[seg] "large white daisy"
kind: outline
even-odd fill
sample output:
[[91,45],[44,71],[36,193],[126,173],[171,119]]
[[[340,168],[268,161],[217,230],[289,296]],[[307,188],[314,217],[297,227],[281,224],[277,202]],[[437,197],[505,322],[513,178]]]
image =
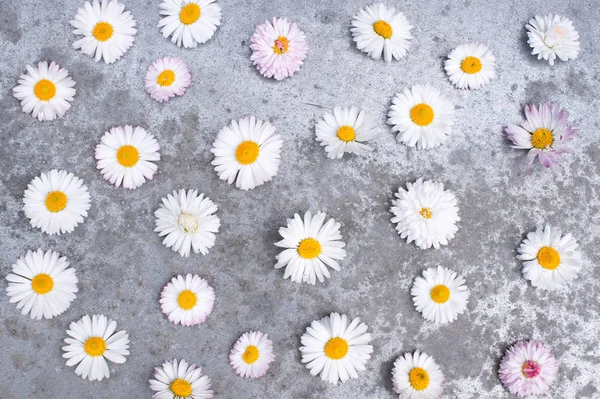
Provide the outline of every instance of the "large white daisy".
[[322,211],[313,216],[308,210],[302,219],[299,214],[295,214],[293,219],[287,219],[287,227],[281,227],[278,232],[284,239],[274,244],[279,247],[287,248],[276,256],[277,262],[275,269],[285,267],[284,279],[290,278],[292,282],[315,284],[317,277],[320,282],[331,276],[327,266],[339,272],[340,267],[336,260],[341,260],[346,257],[345,244],[341,239],[340,228],[341,224],[332,218],[324,224],[326,216]]
[[173,278],[162,290],[160,302],[163,313],[168,316],[169,320],[175,324],[180,324],[184,326],[191,326],[203,323],[212,311],[215,298],[214,291],[207,281],[201,278],[197,275],[188,274],[184,277],[180,275]]
[[437,399],[442,395],[444,377],[440,368],[432,357],[417,350],[413,353],[407,353],[395,360],[392,376],[395,392],[399,394],[401,399]]
[[407,189],[400,187],[396,195],[397,199],[392,200],[391,212],[395,215],[390,221],[397,224],[396,228],[402,239],[406,238],[408,243],[415,241],[416,245],[422,249],[433,247],[439,249],[440,245],[448,245],[448,240],[452,239],[457,231],[456,222],[460,221],[456,197],[451,191],[445,190],[442,182],[424,181],[420,178],[414,183],[406,183]]
[[393,98],[391,108],[388,114],[388,124],[393,126],[392,131],[398,131],[397,140],[410,147],[428,149],[436,147],[443,143],[451,132],[454,121],[454,105],[436,89],[427,83],[426,85],[414,85],[411,89],[406,88],[403,92],[398,94]]
[[283,141],[280,135],[275,132],[275,128],[268,122],[258,120],[253,116],[243,118],[238,121],[233,120],[230,125],[225,127],[219,132],[211,150],[215,157],[212,162],[220,179],[231,185],[235,181],[237,187],[243,190],[249,190],[271,180],[277,173],[280,162],[280,154]]
[[532,286],[544,289],[556,289],[565,287],[571,281],[576,278],[581,268],[581,253],[577,250],[578,244],[570,233],[563,236],[561,230],[548,224],[544,228],[538,227],[536,231],[528,233],[518,249],[519,254],[517,258],[523,261],[523,274],[526,279],[531,281]]
[[311,375],[319,374],[322,380],[336,385],[339,381],[344,382],[350,378],[358,378],[357,371],[364,371],[366,362],[370,359],[373,348],[369,343],[372,339],[371,334],[366,332],[368,328],[366,324],[360,322],[359,318],[355,318],[349,323],[346,314],[331,313],[330,315],[318,320],[313,321],[301,338],[302,347],[299,349],[302,354],[302,361],[310,371]]
[[161,32],[165,38],[171,36],[171,41],[179,47],[183,44],[184,48],[195,48],[199,44],[205,43],[213,36],[217,28],[220,24],[221,16],[221,8],[215,0],[163,0],[160,5],[160,13],[163,17],[157,26],[161,28]]
[[93,0],[93,2],[86,1],[83,7],[78,9],[76,16],[70,23],[75,28],[73,34],[85,36],[74,42],[73,47],[80,50],[85,54],[93,57],[98,63],[102,58],[106,64],[111,64],[120,59],[127,50],[132,46],[136,32],[136,23],[129,11],[125,11],[125,5],[116,0]]
[[445,62],[445,69],[451,82],[459,89],[478,89],[489,83],[496,76],[495,69],[495,58],[491,51],[484,44],[475,44],[471,43],[458,46],[449,54],[448,58]]
[[70,103],[76,94],[75,83],[69,75],[67,70],[58,66],[54,61],[49,64],[45,62],[39,62],[37,68],[29,65],[26,66],[27,73],[20,76],[17,86],[13,88],[13,94],[21,103],[22,111],[26,113],[31,113],[33,117],[37,118],[41,121],[49,121],[64,116],[67,111],[71,107]]
[[184,360],[179,361],[175,360],[164,362],[161,367],[155,367],[154,379],[149,381],[151,389],[156,392],[153,396],[153,399],[208,399],[213,398],[213,392],[211,389],[211,381],[209,377],[203,374],[201,368],[193,364],[189,364]]
[[353,18],[351,32],[358,49],[369,54],[369,56],[375,59],[380,59],[382,55],[386,62],[391,62],[394,58],[398,60],[405,56],[409,48],[412,37],[410,31],[412,27],[405,16],[402,12],[397,12],[394,7],[388,7],[382,3],[368,6],[360,10]]
[[236,342],[229,355],[230,363],[238,375],[248,378],[259,378],[266,374],[270,363],[274,361],[272,341],[268,339],[267,335],[260,332],[255,332],[251,331],[243,334]]
[[67,332],[70,338],[65,338],[64,342],[69,345],[61,347],[65,352],[62,357],[68,359],[66,365],[70,367],[78,364],[75,373],[83,378],[87,378],[91,381],[110,377],[110,372],[106,359],[114,363],[120,364],[125,362],[128,354],[129,342],[128,334],[124,331],[115,332],[117,323],[103,315],[95,315],[91,318],[86,314],[82,319],[71,323]]
[[162,203],[155,213],[156,221],[156,227],[154,231],[159,233],[159,237],[166,236],[162,244],[185,257],[189,257],[191,248],[196,253],[207,254],[209,249],[214,245],[216,234],[220,226],[220,219],[214,214],[218,208],[208,197],[205,198],[203,193],[198,196],[197,190],[181,190],[169,194],[166,198],[162,198]]
[[64,171],[52,170],[47,173],[43,173],[29,184],[24,194],[24,212],[33,227],[39,228],[44,232],[51,235],[72,232],[75,226],[83,221],[87,215],[87,211],[90,207],[90,196],[87,189],[82,180],[72,174]]
[[545,16],[536,16],[525,26],[528,31],[528,42],[532,50],[532,54],[538,56],[538,60],[543,59],[548,61],[552,66],[557,57],[563,61],[577,58],[580,51],[579,33],[574,29],[572,21],[567,18],[550,14]]
[[155,61],[149,68],[145,77],[145,87],[150,96],[157,101],[162,102],[166,101],[175,96],[182,96],[185,92],[191,81],[191,75],[187,66],[180,58],[164,57]]
[[40,248],[34,252],[30,250],[12,265],[12,272],[5,277],[8,281],[7,293],[10,303],[17,303],[17,309],[21,309],[21,313],[25,315],[29,313],[31,318],[39,320],[43,317],[49,319],[62,313],[69,308],[70,304],[76,297],[78,279],[74,269],[70,267],[66,257],[60,257],[59,253],[50,250],[44,253]]

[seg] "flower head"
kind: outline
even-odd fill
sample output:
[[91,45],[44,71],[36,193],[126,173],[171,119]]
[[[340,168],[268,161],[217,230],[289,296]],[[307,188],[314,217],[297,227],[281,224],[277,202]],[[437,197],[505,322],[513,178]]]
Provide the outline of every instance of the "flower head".
[[444,376],[440,368],[432,357],[418,350],[413,353],[407,353],[400,357],[395,361],[392,373],[392,378],[395,392],[399,394],[401,399],[436,399],[441,396],[443,389]]
[[553,66],[557,57],[563,61],[577,58],[580,51],[579,33],[574,29],[572,21],[567,18],[550,14],[545,16],[537,16],[529,21],[525,28],[528,30],[528,42],[532,50],[532,54],[538,56],[538,59],[548,60],[549,64]]
[[270,363],[274,361],[272,341],[268,339],[267,335],[260,332],[255,332],[251,331],[243,334],[236,342],[229,355],[230,363],[238,375],[248,378],[259,378],[266,374]]
[[478,89],[489,83],[496,76],[495,67],[495,58],[489,49],[484,44],[465,44],[457,47],[449,54],[448,58],[445,62],[445,69],[451,82],[459,89]]
[[500,364],[499,372],[499,376],[502,383],[511,393],[523,397],[530,395],[540,395],[548,392],[556,377],[558,368],[558,364],[555,358],[552,354],[542,343],[535,341],[521,341],[508,348]]
[[182,60],[178,58],[168,57],[164,57],[158,59],[149,67],[145,77],[145,88],[152,98],[159,102],[167,101],[171,98],[177,96],[182,96],[191,83],[191,76],[188,68]]
[[158,27],[160,27],[162,35],[166,38],[171,37],[171,41],[179,47],[194,48],[199,44],[205,43],[213,36],[221,22],[221,9],[216,0],[163,0],[160,5],[160,13],[163,17],[159,22]]
[[173,278],[162,290],[160,300],[162,312],[168,316],[169,320],[175,324],[180,324],[184,326],[191,326],[203,323],[211,313],[213,308],[215,297],[213,288],[209,285],[207,281],[201,278],[197,275],[187,274],[185,277],[180,275]]
[[213,398],[213,392],[211,389],[211,382],[210,378],[202,373],[202,369],[194,364],[190,365],[187,361],[174,359],[174,360],[164,362],[161,367],[155,367],[154,379],[149,381],[151,390],[155,391],[152,399],[208,399]]

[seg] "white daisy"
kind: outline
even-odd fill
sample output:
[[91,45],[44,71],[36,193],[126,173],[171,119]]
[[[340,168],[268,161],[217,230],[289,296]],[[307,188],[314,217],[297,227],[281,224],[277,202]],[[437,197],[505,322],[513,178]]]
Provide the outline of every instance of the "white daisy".
[[373,150],[371,146],[361,143],[370,140],[376,137],[377,133],[374,127],[374,120],[366,112],[354,107],[348,108],[342,108],[338,107],[334,108],[333,113],[326,113],[323,118],[316,124],[316,140],[324,146],[329,158],[341,158],[345,152],[361,155]]
[[457,47],[449,54],[448,58],[445,62],[445,69],[451,82],[459,89],[478,89],[489,83],[496,76],[495,67],[495,58],[491,51],[484,44],[465,44]]
[[213,36],[217,28],[220,24],[221,16],[221,8],[215,0],[164,0],[160,5],[160,14],[164,16],[157,26],[161,28],[161,32],[165,38],[171,36],[171,41],[179,47],[183,44],[184,48],[195,48],[199,44],[205,43]]
[[166,101],[175,96],[182,96],[190,85],[191,79],[191,75],[187,66],[180,58],[164,57],[155,61],[149,68],[145,77],[145,88],[152,98],[160,102]]
[[318,320],[313,321],[301,338],[302,347],[299,349],[302,354],[302,363],[307,363],[307,367],[313,376],[320,374],[322,380],[336,385],[339,381],[344,382],[350,378],[358,378],[357,370],[364,371],[366,362],[370,359],[373,348],[369,343],[372,339],[371,334],[366,332],[368,327],[356,317],[348,324],[348,318],[345,314],[331,313],[330,315]]
[[64,171],[52,170],[47,173],[43,173],[29,184],[24,194],[24,212],[33,227],[39,228],[44,232],[51,235],[72,232],[75,226],[82,222],[87,215],[87,211],[90,207],[90,196],[87,189],[82,180],[70,173]]
[[525,26],[528,31],[528,43],[533,50],[531,54],[538,55],[538,59],[548,60],[550,65],[553,65],[557,57],[563,61],[567,61],[570,59],[576,59],[580,51],[579,33],[574,29],[572,21],[567,18],[550,14],[545,16],[536,16]]
[[448,240],[452,239],[457,231],[456,222],[460,221],[456,197],[450,190],[444,190],[443,183],[428,181],[423,182],[423,179],[419,179],[414,183],[406,183],[407,189],[400,187],[396,195],[397,199],[392,200],[391,212],[395,215],[390,221],[397,224],[396,228],[402,239],[407,238],[407,243],[414,241],[416,245],[422,249],[433,247],[439,249],[440,245],[448,245]]
[[528,233],[518,249],[519,254],[517,258],[523,261],[523,274],[526,279],[531,281],[532,286],[551,290],[566,287],[568,282],[576,278],[581,268],[581,253],[577,250],[578,244],[570,233],[563,236],[561,230],[546,223],[545,229],[538,227],[536,231]]
[[273,352],[272,341],[268,339],[267,335],[260,332],[255,332],[251,331],[243,334],[236,342],[229,355],[230,363],[238,375],[248,378],[259,378],[266,374],[270,364],[275,358]]
[[413,353],[407,353],[396,360],[392,372],[392,376],[395,392],[399,394],[401,399],[437,399],[442,395],[444,376],[434,359],[430,356],[417,350]]
[[159,145],[154,137],[143,128],[127,125],[112,128],[102,136],[101,143],[96,146],[95,155],[97,162],[97,169],[100,169],[103,177],[118,188],[122,183],[124,188],[134,189],[142,185],[147,179],[151,180],[158,167],[152,162],[160,160]]
[[393,125],[392,131],[398,131],[397,140],[410,147],[428,149],[436,147],[443,143],[451,132],[454,121],[454,105],[436,89],[427,83],[426,85],[416,85],[397,94],[393,99],[391,108],[388,114],[388,124]]
[[409,23],[403,12],[397,12],[394,7],[388,7],[381,3],[368,6],[360,10],[353,18],[351,32],[358,49],[360,49],[374,59],[380,59],[383,52],[383,57],[386,62],[391,62],[394,58],[398,60],[405,56],[410,45],[412,37],[410,31],[413,27]]
[[305,282],[315,285],[317,277],[320,282],[324,282],[324,278],[329,278],[330,274],[326,265],[339,272],[340,267],[336,260],[342,260],[346,257],[345,244],[341,239],[340,228],[341,224],[332,218],[323,224],[326,217],[325,213],[319,212],[313,217],[310,211],[306,211],[303,220],[299,214],[295,214],[293,219],[287,219],[287,227],[281,227],[278,232],[284,239],[274,244],[279,247],[287,248],[276,256],[277,263],[274,267],[278,269],[285,266],[284,279],[290,278],[294,282],[300,283]]
[[462,314],[466,309],[470,292],[464,284],[465,282],[464,278],[457,276],[457,273],[446,268],[439,266],[436,268],[429,268],[423,272],[423,277],[417,277],[411,290],[411,293],[416,310],[422,313],[423,317],[428,320],[443,324],[456,320],[458,314]]
[[205,198],[203,193],[198,196],[197,190],[181,190],[170,193],[166,198],[162,198],[162,203],[155,213],[156,219],[156,227],[154,231],[159,233],[160,237],[165,236],[163,244],[184,257],[188,257],[192,248],[195,253],[207,254],[209,249],[214,245],[216,234],[220,226],[220,219],[214,214],[218,208],[208,197]]
[[75,28],[73,34],[85,36],[74,42],[73,47],[81,50],[84,54],[94,57],[98,63],[102,58],[106,64],[111,64],[120,59],[127,50],[132,46],[136,32],[136,23],[129,11],[124,11],[125,5],[116,0],[93,0],[93,2],[86,1],[83,7],[78,9],[75,19],[69,22]]
[[12,265],[12,272],[5,277],[8,281],[7,293],[10,303],[17,303],[17,309],[21,309],[23,315],[30,313],[30,318],[39,320],[43,317],[49,319],[62,313],[69,308],[70,304],[76,297],[78,279],[74,269],[70,267],[66,257],[60,257],[60,253],[48,250],[45,254],[40,248],[34,252],[30,250]]
[[188,274],[184,277],[180,275],[173,278],[162,290],[160,302],[163,313],[168,316],[169,320],[175,324],[180,324],[184,326],[191,326],[203,323],[212,311],[215,298],[214,291],[207,281],[201,278],[197,275]]
[[70,103],[76,94],[75,83],[69,75],[67,70],[58,66],[54,61],[49,64],[45,62],[39,62],[37,68],[29,65],[26,66],[27,74],[21,75],[17,86],[13,88],[13,93],[14,97],[21,101],[21,105],[23,113],[31,113],[33,117],[37,118],[41,121],[50,121],[63,116],[71,107]]
[[193,364],[190,365],[184,360],[179,361],[175,360],[164,362],[161,367],[155,367],[154,380],[149,381],[151,389],[156,392],[153,396],[153,399],[206,399],[213,398],[213,392],[211,389],[211,381],[209,377],[203,374],[201,368],[197,367]]
[[87,378],[91,381],[110,377],[110,372],[106,359],[114,363],[120,364],[125,362],[128,354],[129,342],[128,334],[124,331],[115,332],[117,323],[103,315],[95,315],[91,318],[86,314],[82,319],[71,323],[66,333],[72,338],[65,338],[64,342],[69,345],[61,347],[65,352],[62,357],[68,359],[66,365],[70,367],[78,364],[75,373],[83,378]]
[[233,120],[230,125],[225,127],[219,132],[211,151],[216,156],[212,163],[221,180],[226,180],[229,185],[235,181],[237,187],[243,190],[249,190],[271,180],[277,173],[280,162],[280,154],[283,141],[280,135],[275,132],[275,128],[268,122],[258,120],[253,116],[243,118],[238,121]]

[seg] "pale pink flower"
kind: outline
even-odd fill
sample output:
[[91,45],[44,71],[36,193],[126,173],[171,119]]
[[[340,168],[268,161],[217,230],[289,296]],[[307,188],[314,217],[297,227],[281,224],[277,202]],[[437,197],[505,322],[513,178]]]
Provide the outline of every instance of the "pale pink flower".
[[183,95],[190,84],[191,80],[191,76],[188,68],[181,59],[170,57],[165,57],[157,60],[150,66],[146,74],[145,81],[145,88],[152,98],[160,102],[166,101],[175,96],[179,96]]
[[507,350],[500,364],[499,375],[502,384],[513,394],[523,397],[529,395],[537,395],[544,394],[548,391],[555,380],[558,368],[558,364],[555,358],[552,354],[542,343],[535,341],[519,341]]

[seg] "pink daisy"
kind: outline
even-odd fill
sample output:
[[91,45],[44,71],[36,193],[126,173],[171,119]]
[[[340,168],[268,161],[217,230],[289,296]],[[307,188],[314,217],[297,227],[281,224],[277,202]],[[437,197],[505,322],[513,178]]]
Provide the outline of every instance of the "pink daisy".
[[175,96],[179,96],[183,95],[190,84],[191,80],[191,76],[188,68],[181,59],[170,57],[166,57],[156,60],[148,69],[145,79],[145,88],[152,98],[160,102],[166,101]]
[[308,49],[304,33],[299,29],[295,23],[290,23],[285,19],[273,18],[273,24],[267,21],[263,24],[258,26],[250,39],[250,47],[253,51],[251,59],[257,67],[261,74],[266,77],[281,80],[287,77],[291,77],[301,66],[306,56]]
[[505,128],[505,132],[507,136],[514,144],[512,148],[530,150],[527,157],[527,165],[531,166],[536,157],[539,156],[540,163],[548,168],[557,164],[564,153],[570,152],[570,149],[565,144],[577,136],[577,127],[567,126],[568,112],[561,110],[560,105],[554,105],[545,103],[538,106],[534,105],[526,105],[525,110],[526,120],[521,127],[510,123]]
[[499,375],[500,379],[503,384],[511,393],[522,397],[528,395],[537,395],[546,393],[555,380],[558,368],[557,361],[550,351],[543,344],[536,341],[519,341],[507,350],[500,364]]

